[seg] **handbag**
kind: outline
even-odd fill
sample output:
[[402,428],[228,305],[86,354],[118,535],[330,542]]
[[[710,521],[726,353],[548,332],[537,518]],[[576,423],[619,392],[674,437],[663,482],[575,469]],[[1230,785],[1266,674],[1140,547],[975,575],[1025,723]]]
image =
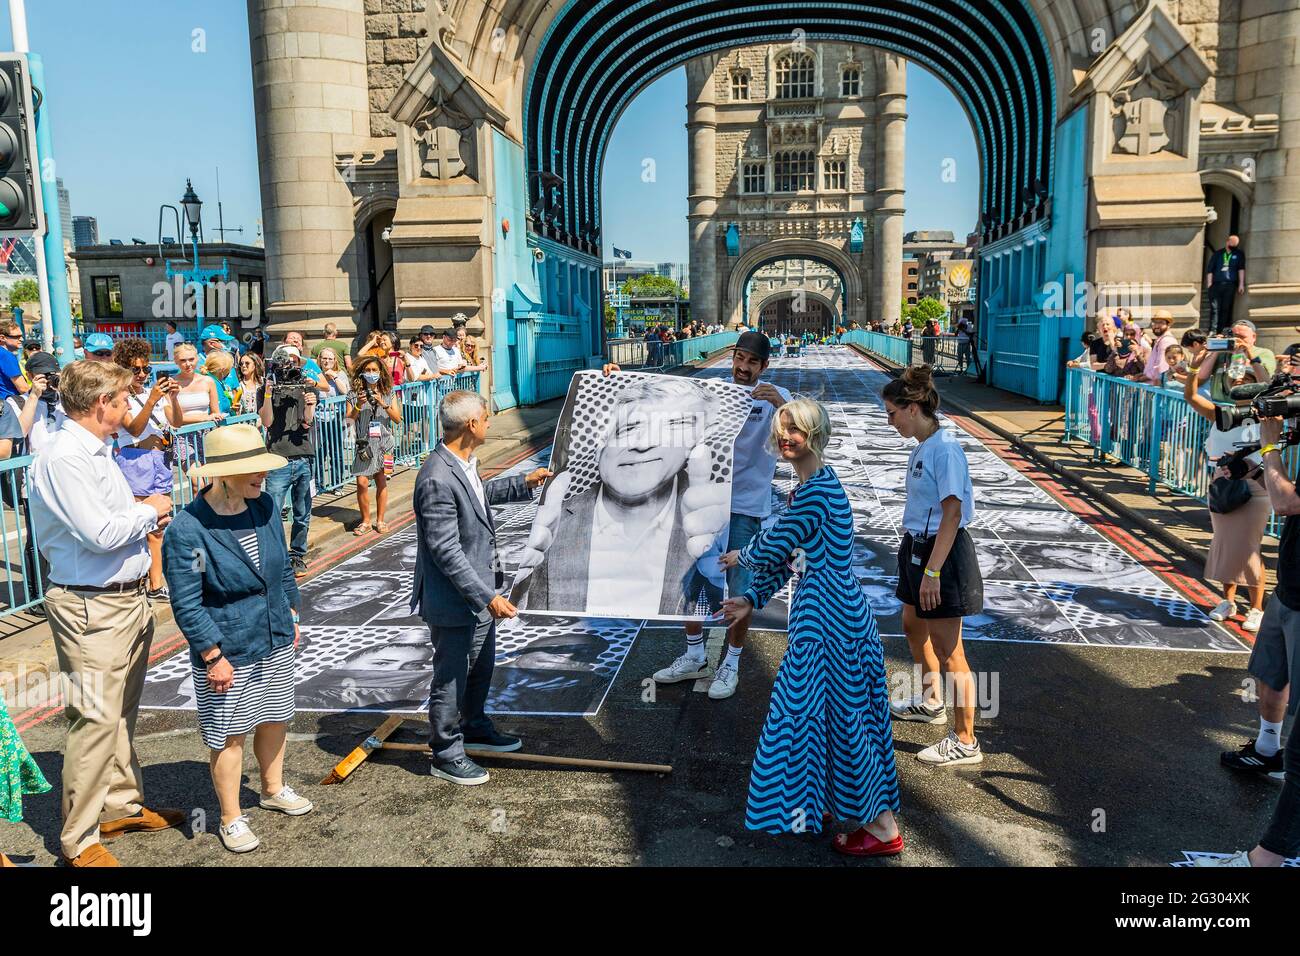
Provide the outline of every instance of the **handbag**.
[[1227,514],[1241,507],[1251,500],[1252,494],[1246,479],[1220,476],[1212,481],[1209,487],[1207,498],[1208,506],[1212,513]]

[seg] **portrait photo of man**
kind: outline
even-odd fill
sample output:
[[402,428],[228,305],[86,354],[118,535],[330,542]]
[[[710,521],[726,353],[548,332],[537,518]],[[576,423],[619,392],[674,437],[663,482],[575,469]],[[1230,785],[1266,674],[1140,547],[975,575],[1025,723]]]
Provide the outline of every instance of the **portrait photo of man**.
[[[676,619],[707,616],[719,607],[723,596],[722,572],[715,568],[718,536],[725,531],[729,515],[730,480],[713,474],[719,445],[729,454],[735,434],[719,434],[722,389],[736,389],[732,385],[698,382],[661,375],[629,375],[608,403],[607,424],[596,447],[581,461],[571,460],[556,469],[539,506],[510,599],[523,612],[562,613],[604,617]],[[557,434],[556,449],[575,428],[566,411]]]

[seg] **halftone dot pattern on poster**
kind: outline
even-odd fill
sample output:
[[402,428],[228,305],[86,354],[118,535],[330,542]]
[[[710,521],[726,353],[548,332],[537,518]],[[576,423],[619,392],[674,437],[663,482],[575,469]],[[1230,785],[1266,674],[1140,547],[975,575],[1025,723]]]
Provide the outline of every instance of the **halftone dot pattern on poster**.
[[750,411],[752,403],[747,393],[742,393],[732,384],[716,380],[627,372],[608,376],[592,371],[576,373],[570,393],[572,406],[561,442],[567,438],[567,447],[554,450],[552,469],[557,472],[568,471],[573,477],[564,498],[570,499],[589,489],[599,478],[598,452],[605,444],[616,399],[623,390],[651,380],[688,396],[691,390],[707,390],[718,404],[717,414],[702,438],[711,453],[710,474],[714,482],[730,481],[732,461],[732,441],[724,436],[738,433]]

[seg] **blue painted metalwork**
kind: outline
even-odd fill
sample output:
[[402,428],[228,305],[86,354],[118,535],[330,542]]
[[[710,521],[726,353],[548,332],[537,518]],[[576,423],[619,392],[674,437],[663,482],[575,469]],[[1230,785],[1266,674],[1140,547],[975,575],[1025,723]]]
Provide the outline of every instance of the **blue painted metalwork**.
[[852,224],[850,233],[849,248],[849,252],[857,254],[863,252],[865,239],[864,232],[864,225],[862,219],[855,219]]
[[599,241],[599,170],[614,122],[641,86],[692,56],[749,43],[786,41],[796,27],[810,40],[858,42],[890,49],[931,68],[948,84],[972,117],[985,170],[982,208],[989,235],[999,237],[1040,214],[1046,203],[1030,188],[1036,183],[1050,188],[1054,150],[1055,87],[1042,29],[1023,0],[941,3],[936,0],[902,0],[887,7],[859,2],[722,3],[717,0],[645,1],[626,5],[607,0],[574,0],[549,24],[525,92],[530,167],[557,172],[566,182],[562,218],[554,226],[556,237],[590,248]]
[[728,256],[739,256],[740,252],[740,241],[738,224],[732,223],[727,226],[725,236],[726,248]]
[[[1087,369],[1067,368],[1064,396],[1066,441],[1079,441],[1093,447],[1095,460],[1116,459],[1147,474],[1149,494],[1155,494],[1159,485],[1205,501],[1211,475],[1205,447],[1212,425],[1186,402],[1180,386],[1177,390],[1113,377]],[[1291,475],[1300,467],[1300,446],[1291,446],[1283,451],[1284,470]],[[1282,520],[1274,513],[1267,533],[1280,535]]]
[[46,227],[45,237],[35,239],[44,243],[46,267],[46,281],[51,314],[52,345],[55,356],[63,365],[73,361],[72,318],[68,293],[61,219],[55,178],[49,98],[43,94],[46,89],[42,58],[39,54],[27,53],[28,69],[32,87],[42,92],[41,103],[35,115],[36,147],[42,185],[42,198]]

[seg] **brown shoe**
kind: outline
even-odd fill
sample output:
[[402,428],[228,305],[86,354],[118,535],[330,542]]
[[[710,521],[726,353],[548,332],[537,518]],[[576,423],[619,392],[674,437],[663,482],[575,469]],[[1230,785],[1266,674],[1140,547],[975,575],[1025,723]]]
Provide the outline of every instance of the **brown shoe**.
[[129,832],[154,832],[179,827],[184,823],[185,815],[183,811],[174,809],[151,810],[143,807],[139,812],[132,816],[100,824],[99,829],[101,838],[112,839]]
[[76,868],[101,867],[120,867],[119,861],[101,844],[95,843],[74,858],[64,858],[66,865]]

